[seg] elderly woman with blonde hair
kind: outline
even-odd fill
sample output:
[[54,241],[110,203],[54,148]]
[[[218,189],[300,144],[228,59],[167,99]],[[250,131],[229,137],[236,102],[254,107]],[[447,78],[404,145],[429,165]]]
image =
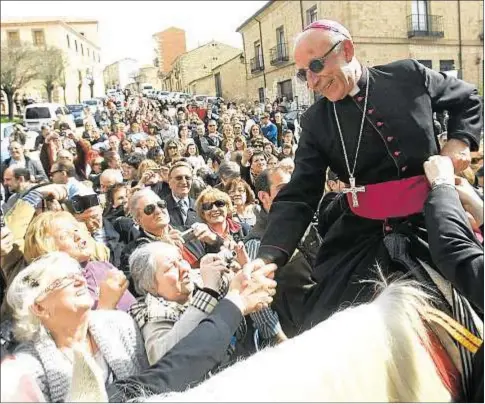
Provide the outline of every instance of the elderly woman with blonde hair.
[[127,311],[135,301],[134,297],[127,291],[128,283],[125,275],[107,261],[97,261],[93,259],[96,255],[96,249],[100,247],[89,234],[84,226],[76,220],[70,213],[63,211],[59,212],[44,212],[34,219],[27,230],[25,237],[24,257],[29,263],[47,254],[55,252],[64,252],[79,263],[93,301],[93,309],[116,309]]
[[196,208],[198,216],[207,224],[210,230],[226,241],[233,241],[237,242],[242,240],[249,232],[249,226],[244,223],[239,223],[232,219],[233,205],[231,199],[228,194],[212,187],[208,187],[200,194],[196,202]]
[[71,383],[74,359],[77,352],[81,352],[97,363],[96,372],[106,384],[136,374],[148,367],[141,334],[133,320],[128,314],[120,311],[92,311],[93,301],[78,262],[64,253],[57,252],[49,254],[35,261],[16,276],[7,293],[7,300],[13,312],[14,322],[14,334],[21,343],[14,353],[15,361],[33,377],[47,402],[59,402],[68,400]]

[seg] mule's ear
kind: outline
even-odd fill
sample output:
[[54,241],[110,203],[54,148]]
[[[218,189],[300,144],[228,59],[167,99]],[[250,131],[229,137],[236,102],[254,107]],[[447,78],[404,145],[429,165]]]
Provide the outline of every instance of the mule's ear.
[[109,402],[102,375],[99,367],[93,358],[83,350],[79,348],[75,348],[73,351],[74,358],[72,380],[68,400],[65,402]]

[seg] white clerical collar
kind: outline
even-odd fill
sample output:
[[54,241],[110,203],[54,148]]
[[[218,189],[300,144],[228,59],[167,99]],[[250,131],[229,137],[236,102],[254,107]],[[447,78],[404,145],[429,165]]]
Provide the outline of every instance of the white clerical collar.
[[359,93],[360,91],[360,89],[358,85],[356,83],[354,87],[349,94],[352,97]]
[[362,80],[365,73],[364,71],[364,67],[361,66],[361,75],[359,79],[355,84],[353,88],[350,92],[349,94],[352,98],[353,97],[360,92],[360,88],[357,83]]

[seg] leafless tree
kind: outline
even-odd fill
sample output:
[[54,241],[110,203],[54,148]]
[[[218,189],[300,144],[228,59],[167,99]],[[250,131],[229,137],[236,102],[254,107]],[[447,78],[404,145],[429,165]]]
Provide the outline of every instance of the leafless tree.
[[62,74],[65,69],[65,61],[63,51],[57,47],[51,46],[37,50],[37,55],[39,62],[39,79],[43,81],[44,87],[47,93],[48,102],[52,102],[52,95],[55,88],[60,82]]
[[64,104],[67,104],[66,94],[67,82],[66,70],[67,66],[65,64],[61,72],[61,74],[59,80],[59,84],[63,90],[63,96]]
[[7,96],[9,115],[9,120],[13,120],[14,110],[14,97],[15,93],[23,88],[30,82],[38,77],[39,69],[35,51],[30,45],[21,43],[13,45],[2,42],[1,46],[0,65],[0,86]]
[[78,70],[78,87],[77,85],[78,91],[78,102],[80,105],[81,101],[81,96],[83,81],[83,74],[82,70]]

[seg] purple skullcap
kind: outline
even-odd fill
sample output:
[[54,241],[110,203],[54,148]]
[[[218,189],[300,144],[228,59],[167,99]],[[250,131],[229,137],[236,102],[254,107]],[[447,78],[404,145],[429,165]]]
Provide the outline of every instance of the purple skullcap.
[[348,39],[352,40],[350,33],[344,26],[337,22],[330,20],[323,19],[314,22],[308,25],[304,30],[304,32],[310,29],[317,29],[336,32],[339,33]]

